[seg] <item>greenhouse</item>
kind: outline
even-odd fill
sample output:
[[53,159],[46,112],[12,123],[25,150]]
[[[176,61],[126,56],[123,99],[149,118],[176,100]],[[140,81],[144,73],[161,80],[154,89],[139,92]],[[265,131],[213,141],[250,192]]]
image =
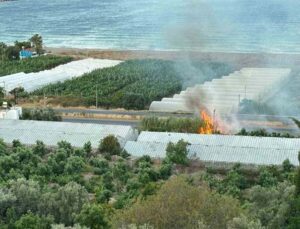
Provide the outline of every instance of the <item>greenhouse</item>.
[[196,85],[193,87],[189,87],[177,94],[176,94],[171,98],[164,98],[160,101],[153,101],[150,107],[150,111],[157,112],[181,112],[192,113],[199,110],[199,103],[211,111],[216,110],[217,113],[222,114],[227,114],[231,112],[235,112],[238,108],[239,102],[244,99],[248,99],[256,101],[261,101],[263,98],[272,96],[272,93],[276,92],[281,82],[289,77],[291,70],[284,68],[244,68],[240,70],[219,79],[214,79],[203,84]]
[[49,146],[54,146],[61,141],[66,141],[70,143],[75,147],[82,147],[86,142],[90,141],[93,147],[97,148],[101,139],[109,135],[115,135],[118,139],[122,147],[124,146],[126,142],[130,140],[133,141],[138,137],[135,131],[132,127],[128,126],[107,125],[79,123],[55,122],[36,121],[14,120],[0,120],[0,139],[3,139],[6,143],[10,143],[14,140],[20,140],[24,144],[32,145],[39,139]]
[[188,146],[189,156],[191,158],[196,158],[203,161],[214,162],[237,163],[260,165],[280,165],[284,160],[289,159],[292,164],[298,165],[298,153],[300,149],[300,139],[292,138],[281,138],[263,137],[241,136],[217,135],[186,134],[182,133],[153,132],[142,132],[136,141],[128,141],[125,146],[126,151],[132,155],[137,157],[145,155],[148,155],[155,158],[164,158],[166,155],[166,149],[169,142],[177,143],[181,139],[191,144]]
[[[239,146],[241,147],[218,146],[193,144],[188,147],[189,157],[193,159],[198,159],[202,161],[213,162],[236,163],[248,164],[261,165],[278,165],[282,164],[284,160],[289,159],[292,164],[298,165],[298,150],[294,149],[267,149],[247,147]],[[167,143],[140,142],[128,141],[125,147],[125,150],[132,155],[136,157],[140,157],[144,155],[148,155],[153,158],[164,158],[166,154]]]
[[27,92],[31,92],[39,88],[48,84],[66,80],[81,76],[86,73],[88,73],[94,70],[108,67],[112,67],[122,62],[117,60],[94,59],[90,58],[88,59],[80,60],[71,62],[57,67],[50,70],[41,71],[36,73],[18,73],[6,76],[1,77],[1,81],[5,87],[6,93],[17,87],[23,87]]

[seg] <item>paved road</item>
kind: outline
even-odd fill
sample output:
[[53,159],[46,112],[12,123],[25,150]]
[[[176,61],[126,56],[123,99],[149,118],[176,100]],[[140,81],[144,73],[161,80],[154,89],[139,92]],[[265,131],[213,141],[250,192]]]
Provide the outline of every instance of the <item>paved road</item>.
[[97,114],[116,115],[122,115],[141,116],[151,116],[149,115],[158,116],[167,116],[186,117],[193,117],[193,114],[177,114],[158,112],[151,112],[146,110],[142,111],[127,111],[119,110],[121,111],[116,110],[112,110],[92,109],[77,109],[59,108],[55,108],[54,110],[61,113],[78,113],[93,114]]

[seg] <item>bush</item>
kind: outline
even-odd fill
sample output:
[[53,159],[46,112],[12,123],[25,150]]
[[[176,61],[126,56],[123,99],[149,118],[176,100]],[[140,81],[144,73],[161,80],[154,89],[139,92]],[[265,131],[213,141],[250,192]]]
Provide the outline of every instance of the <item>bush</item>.
[[118,140],[115,136],[111,135],[108,136],[101,140],[99,147],[99,151],[102,153],[106,154],[110,156],[115,155],[120,155],[120,154],[122,150],[120,144]]
[[25,120],[30,120],[49,121],[62,121],[62,117],[55,112],[52,108],[49,108],[45,109],[23,109],[22,115],[20,118],[20,119]]
[[170,142],[167,147],[166,151],[166,155],[168,159],[172,162],[177,164],[186,165],[189,163],[187,146],[190,144],[184,141],[185,140],[181,140],[177,143],[175,144]]

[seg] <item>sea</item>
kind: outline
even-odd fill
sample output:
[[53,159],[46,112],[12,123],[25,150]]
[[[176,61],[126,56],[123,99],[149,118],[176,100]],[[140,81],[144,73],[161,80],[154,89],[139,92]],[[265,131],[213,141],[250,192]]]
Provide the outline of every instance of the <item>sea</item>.
[[300,53],[300,0],[294,0],[152,0],[17,0],[0,2],[0,42],[10,43],[25,40],[37,33],[42,35],[46,46],[53,47],[94,48],[103,49],[132,50],[187,50],[209,52],[271,53]]

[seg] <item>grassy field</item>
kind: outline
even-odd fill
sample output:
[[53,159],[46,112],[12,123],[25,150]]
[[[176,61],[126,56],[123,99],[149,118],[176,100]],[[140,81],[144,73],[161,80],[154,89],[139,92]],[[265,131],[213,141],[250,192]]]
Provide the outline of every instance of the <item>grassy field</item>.
[[73,60],[73,58],[69,57],[64,57],[48,55],[49,56],[44,56],[22,60],[6,61],[0,61],[0,77],[3,76],[20,72],[30,73],[31,72],[36,72],[53,68],[59,65],[67,63]]

